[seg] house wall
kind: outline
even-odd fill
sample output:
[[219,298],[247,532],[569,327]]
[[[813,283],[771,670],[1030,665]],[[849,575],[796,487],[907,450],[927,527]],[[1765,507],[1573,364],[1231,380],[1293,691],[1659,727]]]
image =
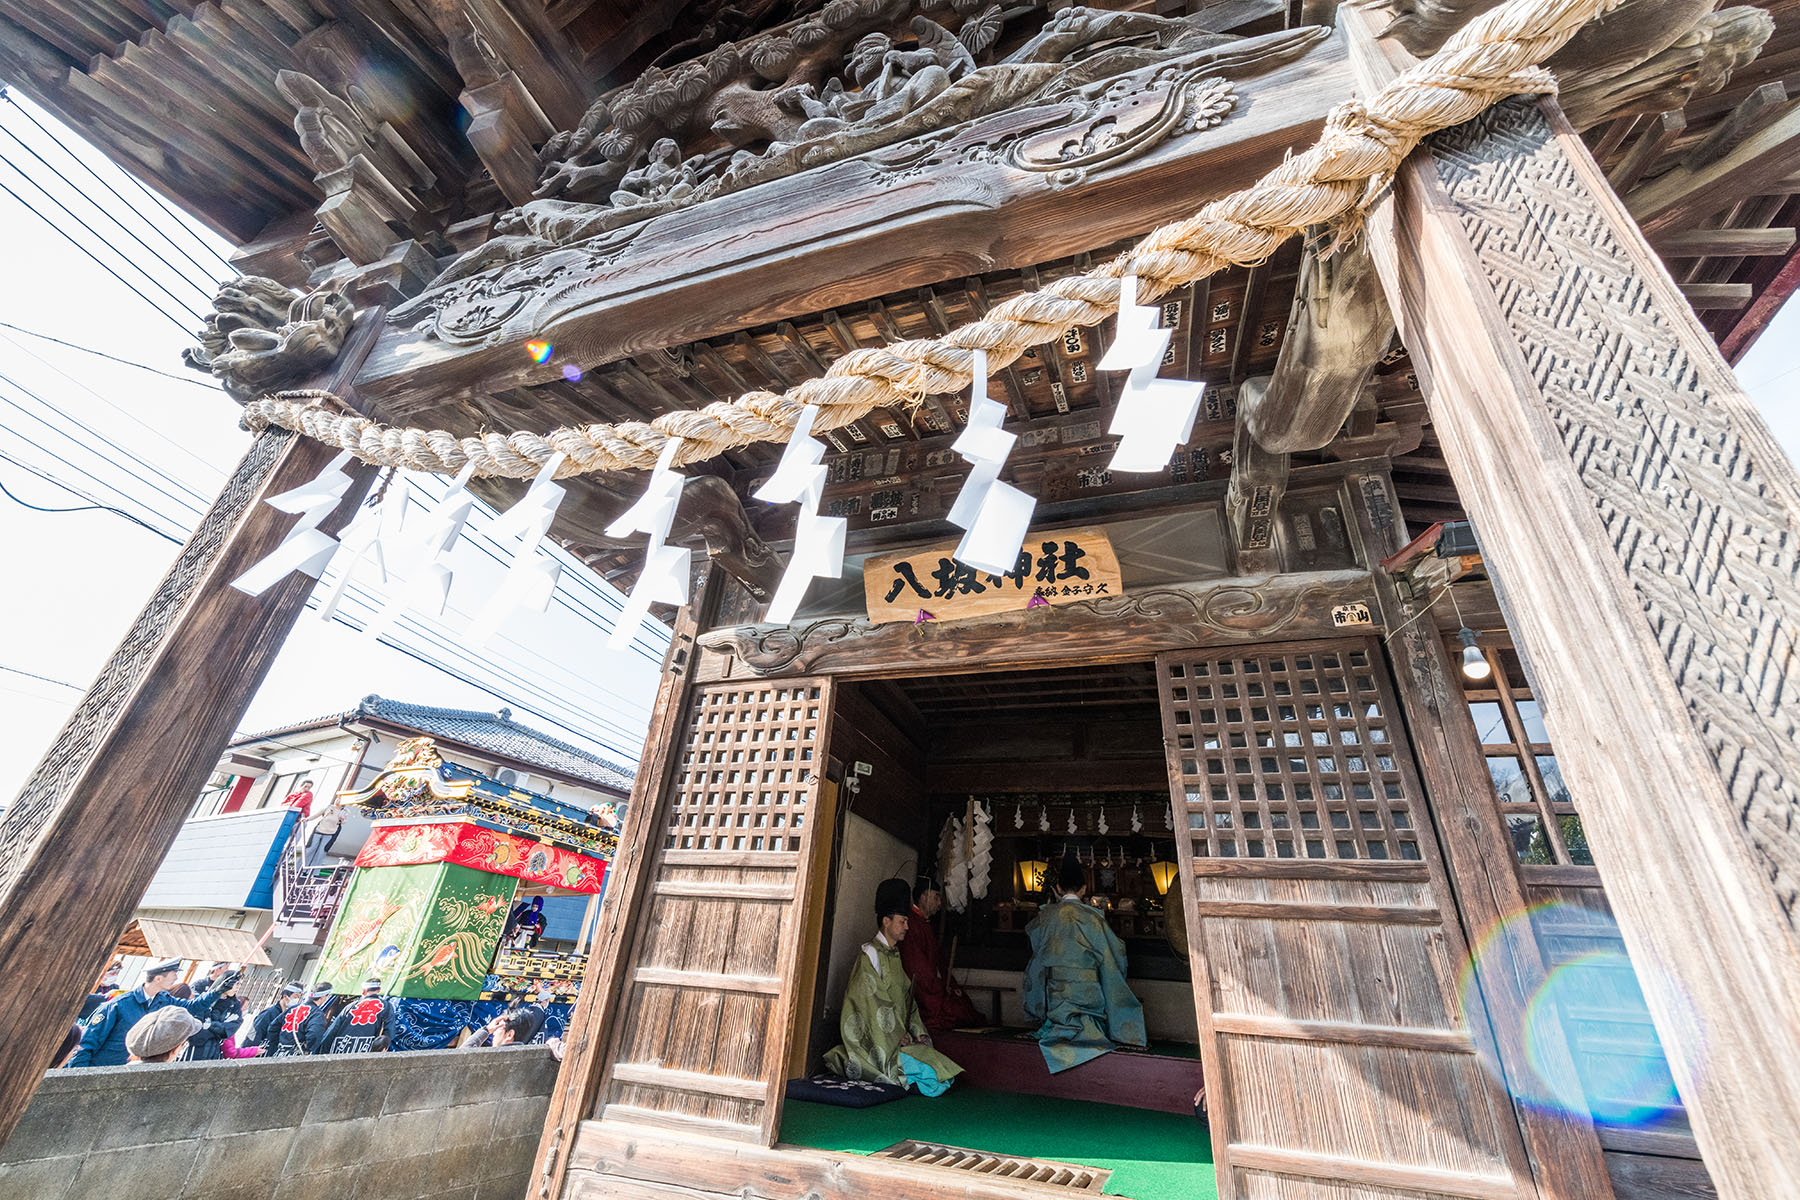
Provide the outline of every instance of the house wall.
[[166,1064],[49,1072],[13,1135],[0,1150],[0,1196],[53,1200],[128,1196],[136,1200],[429,1200],[516,1200],[523,1196],[557,1067],[547,1048],[440,1051],[269,1061]]

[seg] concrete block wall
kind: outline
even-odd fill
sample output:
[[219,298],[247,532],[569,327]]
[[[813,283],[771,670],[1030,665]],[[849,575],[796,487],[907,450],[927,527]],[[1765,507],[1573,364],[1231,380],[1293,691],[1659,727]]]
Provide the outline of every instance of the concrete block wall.
[[0,1200],[463,1200],[523,1200],[557,1067],[547,1048],[531,1047],[134,1066],[49,1073],[0,1156]]

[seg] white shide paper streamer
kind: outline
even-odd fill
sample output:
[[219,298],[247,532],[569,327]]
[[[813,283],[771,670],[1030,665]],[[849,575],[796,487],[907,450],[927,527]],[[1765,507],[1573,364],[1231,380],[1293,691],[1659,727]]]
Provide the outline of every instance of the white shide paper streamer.
[[234,588],[251,596],[259,596],[295,571],[316,580],[322,575],[339,546],[338,540],[316,528],[340,504],[353,479],[343,471],[352,456],[346,451],[335,456],[316,477],[297,488],[266,499],[265,503],[281,512],[299,514],[300,518],[277,547],[231,583]]
[[1108,432],[1122,437],[1108,468],[1114,471],[1141,473],[1157,471],[1168,465],[1176,447],[1186,440],[1196,419],[1205,385],[1201,382],[1158,379],[1157,373],[1174,331],[1160,328],[1160,308],[1136,304],[1136,277],[1128,274],[1121,279],[1116,339],[1096,365],[1101,370],[1130,372]]
[[644,495],[605,530],[610,537],[623,537],[640,531],[649,535],[643,568],[620,613],[609,640],[609,647],[616,650],[629,647],[646,618],[651,602],[679,605],[686,602],[693,555],[689,548],[665,545],[686,478],[672,469],[673,460],[684,439],[672,436],[664,445]]
[[842,575],[847,519],[818,514],[828,470],[822,464],[825,445],[809,435],[819,410],[811,404],[803,408],[774,473],[752,495],[768,503],[798,503],[802,505],[789,562],[764,619],[782,625],[792,620],[813,578],[838,578]]
[[966,426],[951,448],[971,464],[971,471],[946,518],[966,531],[953,557],[969,566],[1001,576],[1014,570],[1035,506],[1034,498],[997,478],[1017,438],[1003,429],[1006,407],[988,395],[987,352],[976,348],[973,352],[971,396]]

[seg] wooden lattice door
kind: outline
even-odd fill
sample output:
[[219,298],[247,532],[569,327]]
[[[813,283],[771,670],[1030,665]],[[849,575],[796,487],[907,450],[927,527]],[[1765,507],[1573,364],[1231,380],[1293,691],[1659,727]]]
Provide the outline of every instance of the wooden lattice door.
[[832,685],[826,678],[696,686],[660,819],[664,825],[625,968],[623,1002],[609,1042],[599,1090],[598,1116],[771,1144],[778,1117],[796,994],[795,975],[812,854],[829,851],[830,832],[809,819],[816,808],[830,720]]
[[1211,1126],[1222,1197],[1284,1200],[1536,1197],[1511,1101],[1480,1061],[1473,1038],[1489,1036],[1478,996],[1459,1001],[1458,976],[1466,951],[1390,679],[1376,642],[1354,641],[1164,655],[1158,659],[1160,695],[1183,882]]

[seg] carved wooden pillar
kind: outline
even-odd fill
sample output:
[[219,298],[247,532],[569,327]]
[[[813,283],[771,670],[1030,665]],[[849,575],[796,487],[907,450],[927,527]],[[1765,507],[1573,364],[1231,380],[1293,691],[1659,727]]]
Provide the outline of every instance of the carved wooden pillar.
[[[1747,1200],[1800,1193],[1800,962],[1800,736],[1793,699],[1800,694],[1800,482],[1698,322],[1554,103],[1513,100],[1435,139],[1400,172],[1393,202],[1374,218],[1371,243],[1403,338],[1418,368],[1453,477],[1474,524],[1595,855],[1704,1156],[1722,1196]],[[1364,84],[1380,82],[1393,60],[1361,11],[1344,10]]]
[[[232,589],[229,583],[278,545],[297,519],[260,503],[313,477],[333,458],[332,449],[283,430],[260,434],[35,772],[0,820],[0,958],[17,985],[0,989],[0,1029],[8,1030],[8,1051],[0,1057],[0,1144],[9,1136],[91,987],[309,596],[313,581],[294,575],[256,598]],[[381,326],[381,310],[366,312],[326,386],[345,389]],[[365,469],[323,529],[335,532],[360,502],[374,471]]]

